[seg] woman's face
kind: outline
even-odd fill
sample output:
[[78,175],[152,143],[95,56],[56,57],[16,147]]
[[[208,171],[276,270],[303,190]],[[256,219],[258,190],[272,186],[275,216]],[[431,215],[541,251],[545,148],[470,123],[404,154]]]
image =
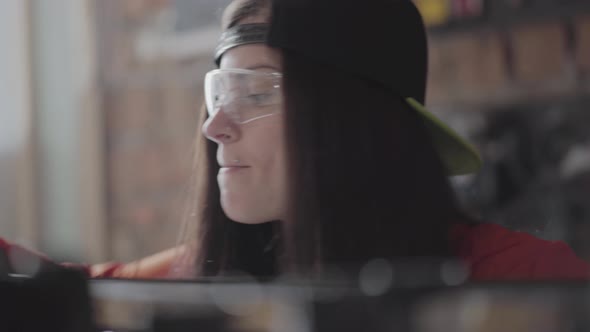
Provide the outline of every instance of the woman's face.
[[[284,219],[287,210],[286,187],[286,160],[283,115],[283,103],[272,106],[277,110],[271,115],[241,124],[233,120],[223,111],[223,107],[206,121],[203,126],[203,134],[210,140],[218,144],[217,161],[220,167],[217,179],[220,190],[222,208],[228,217],[237,222],[252,224]],[[282,72],[281,57],[278,51],[262,44],[249,44],[231,49],[225,53],[220,64],[220,69],[249,69],[267,73]]]

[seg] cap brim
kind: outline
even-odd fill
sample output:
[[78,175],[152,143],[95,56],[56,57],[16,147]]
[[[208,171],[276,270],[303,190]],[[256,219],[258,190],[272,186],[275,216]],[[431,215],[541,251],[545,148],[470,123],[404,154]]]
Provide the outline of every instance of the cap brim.
[[464,175],[477,172],[482,167],[482,161],[480,156],[475,147],[462,138],[452,129],[445,124],[431,113],[420,103],[412,98],[406,98],[406,102],[421,115],[425,122],[426,126],[432,137],[433,142],[438,153],[446,168],[448,175]]

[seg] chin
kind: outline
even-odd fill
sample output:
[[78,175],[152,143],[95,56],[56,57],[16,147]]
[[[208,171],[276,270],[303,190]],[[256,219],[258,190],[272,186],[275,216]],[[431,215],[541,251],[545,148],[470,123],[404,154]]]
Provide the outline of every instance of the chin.
[[268,222],[277,219],[260,213],[260,209],[256,209],[254,212],[251,208],[242,208],[225,203],[225,205],[222,199],[221,205],[224,212],[228,218],[236,222],[244,224],[260,224]]
[[243,224],[252,225],[262,224],[267,222],[270,220],[252,219],[243,219],[233,218],[228,216],[231,220],[237,223]]
[[243,213],[231,213],[225,212],[228,218],[238,223],[254,225],[256,224],[260,224],[268,222],[272,220],[272,218],[265,218],[253,216]]

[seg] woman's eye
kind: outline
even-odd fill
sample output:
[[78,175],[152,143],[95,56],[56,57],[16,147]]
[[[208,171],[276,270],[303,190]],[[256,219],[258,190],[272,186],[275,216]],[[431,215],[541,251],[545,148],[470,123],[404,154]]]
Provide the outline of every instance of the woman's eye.
[[252,94],[247,96],[248,101],[255,105],[261,105],[267,103],[271,98],[271,94],[267,93],[262,93],[258,94]]

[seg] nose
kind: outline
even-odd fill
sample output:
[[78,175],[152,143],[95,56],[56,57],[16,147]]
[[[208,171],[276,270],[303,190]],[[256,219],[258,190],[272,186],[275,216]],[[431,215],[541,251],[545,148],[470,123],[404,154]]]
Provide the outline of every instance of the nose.
[[205,137],[210,140],[218,144],[225,144],[230,143],[239,139],[239,129],[237,125],[227,116],[223,110],[219,110],[213,115],[208,117],[208,118],[204,123],[202,127],[202,132]]

